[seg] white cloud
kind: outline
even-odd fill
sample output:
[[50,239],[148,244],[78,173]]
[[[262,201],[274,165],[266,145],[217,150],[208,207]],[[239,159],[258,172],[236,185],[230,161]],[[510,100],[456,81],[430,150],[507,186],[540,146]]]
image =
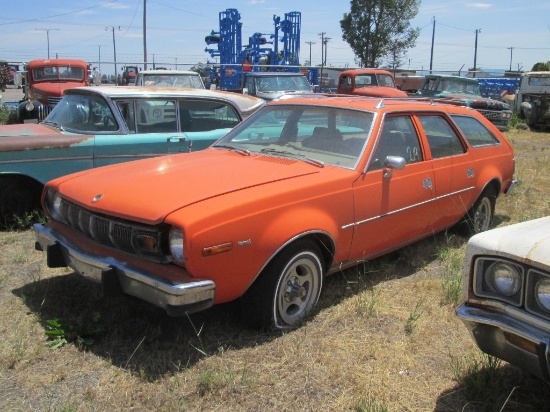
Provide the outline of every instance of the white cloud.
[[469,7],[475,8],[486,9],[491,7],[494,5],[487,3],[467,3],[466,6]]

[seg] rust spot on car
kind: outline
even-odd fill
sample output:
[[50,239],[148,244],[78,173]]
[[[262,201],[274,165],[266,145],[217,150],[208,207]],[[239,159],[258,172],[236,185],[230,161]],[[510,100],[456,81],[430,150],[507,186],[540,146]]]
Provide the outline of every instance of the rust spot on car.
[[19,136],[5,136],[0,139],[0,152],[5,152],[31,150],[35,150],[47,148],[60,148],[69,147],[73,145],[78,144],[93,138],[93,135],[70,135],[53,134],[49,135]]

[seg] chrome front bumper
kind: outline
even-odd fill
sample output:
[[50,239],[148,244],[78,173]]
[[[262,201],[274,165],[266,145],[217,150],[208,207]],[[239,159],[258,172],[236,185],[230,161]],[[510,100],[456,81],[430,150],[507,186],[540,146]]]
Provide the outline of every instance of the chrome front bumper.
[[525,323],[511,316],[492,310],[462,305],[456,311],[458,316],[466,325],[479,348],[486,353],[506,361],[550,383],[550,333]]
[[47,253],[47,262],[49,267],[69,267],[82,276],[102,285],[106,293],[113,294],[119,291],[134,296],[166,310],[168,314],[176,316],[203,310],[213,305],[215,293],[215,283],[210,280],[190,279],[190,281],[178,283],[161,277],[156,273],[150,273],[121,260],[111,257],[96,255],[80,249],[62,235],[46,226],[36,223],[33,228],[36,236],[36,249]]

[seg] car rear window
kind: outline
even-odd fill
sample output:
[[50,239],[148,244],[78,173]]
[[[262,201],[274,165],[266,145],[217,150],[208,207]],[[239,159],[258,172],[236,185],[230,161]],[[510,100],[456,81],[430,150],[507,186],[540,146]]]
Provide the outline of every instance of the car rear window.
[[462,116],[454,115],[456,116],[451,116],[463,133],[471,147],[477,147],[490,146],[499,144],[498,139],[478,120],[472,117]]

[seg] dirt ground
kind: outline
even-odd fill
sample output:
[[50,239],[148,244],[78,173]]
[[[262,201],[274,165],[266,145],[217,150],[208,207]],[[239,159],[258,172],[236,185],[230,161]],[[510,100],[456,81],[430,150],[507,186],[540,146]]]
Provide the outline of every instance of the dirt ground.
[[11,85],[8,85],[5,92],[0,92],[0,96],[2,96],[1,101],[2,102],[14,101],[18,101],[22,99],[24,96],[23,89],[19,89]]
[[[100,288],[64,268],[48,269],[43,252],[35,251],[33,230],[0,232],[0,411],[102,412],[113,411],[229,411],[470,412],[530,412],[550,410],[550,395],[546,384],[503,362],[490,361],[479,352],[454,310],[459,302],[447,301],[446,284],[460,274],[466,239],[451,233],[441,233],[389,255],[327,278],[318,308],[308,322],[295,330],[268,333],[249,330],[240,323],[237,309],[227,304],[188,317],[170,318],[159,309],[130,297],[102,297]],[[550,134],[515,130],[506,134],[516,151],[516,175],[521,183],[513,195],[498,199],[494,224],[501,226],[550,214]],[[51,331],[53,321],[64,339],[51,340],[46,333]]]

